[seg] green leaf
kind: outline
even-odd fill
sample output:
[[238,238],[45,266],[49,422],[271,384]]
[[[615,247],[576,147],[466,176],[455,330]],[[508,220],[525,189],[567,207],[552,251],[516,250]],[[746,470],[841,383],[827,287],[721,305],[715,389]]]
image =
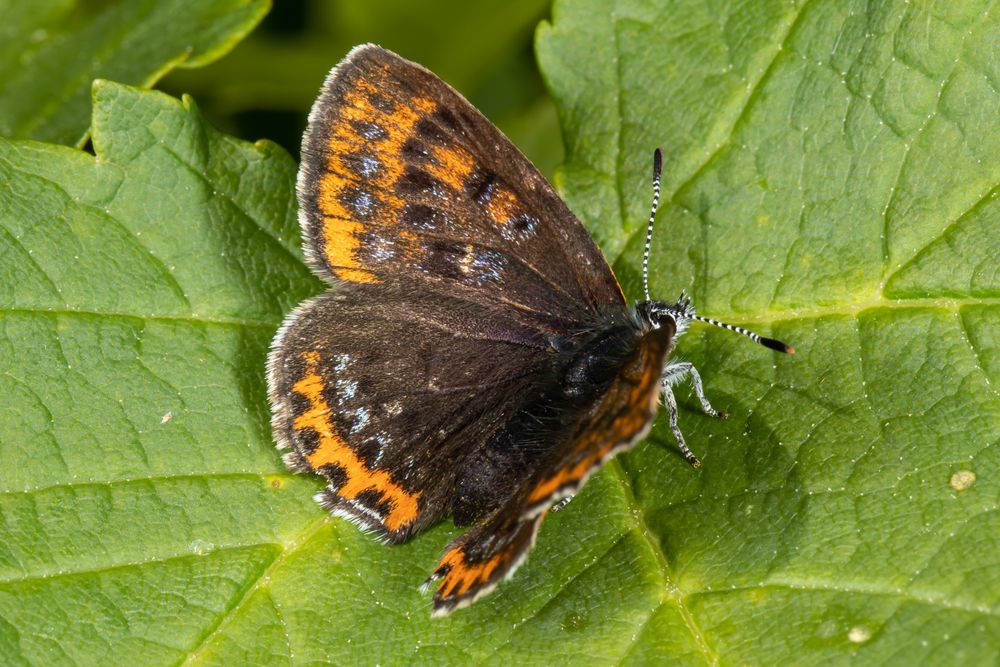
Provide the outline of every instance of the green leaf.
[[795,357],[775,357],[723,331],[697,329],[679,342],[678,353],[697,362],[715,405],[732,413],[725,424],[700,416],[694,401],[680,422],[705,467],[685,471],[666,428],[621,461],[621,478],[636,515],[633,532],[643,536],[652,555],[642,559],[657,603],[620,642],[621,654],[637,662],[752,664],[879,663],[990,663],[997,660],[1000,629],[1000,340],[1000,113],[1000,10],[994,2],[963,1],[945,4],[898,2],[556,2],[553,23],[542,28],[537,42],[542,66],[560,110],[568,155],[558,179],[569,202],[602,242],[627,290],[638,297],[644,222],[648,210],[652,149],[665,148],[665,203],[658,218],[652,253],[652,292],[666,299],[686,287],[703,313],[770,332],[798,348]]
[[230,133],[251,136],[263,135],[280,143],[297,155],[309,110],[317,94],[317,81],[322,81],[336,59],[359,43],[373,42],[420,63],[460,90],[527,154],[544,174],[552,174],[562,155],[556,111],[544,88],[531,47],[537,22],[548,14],[549,0],[506,0],[500,12],[494,3],[456,2],[452,0],[366,0],[362,2],[329,2],[322,0],[301,0],[277,5],[267,21],[212,66],[174,71],[157,85],[162,91],[192,94],[212,124]]
[[173,68],[201,67],[227,52],[261,20],[270,7],[270,0],[80,0],[0,0],[0,15],[5,19],[0,27],[0,135],[72,144],[82,143],[88,130],[90,85],[95,78],[107,78],[148,87]]
[[581,664],[907,662],[983,664],[997,660],[1000,608],[1000,288],[997,249],[1000,60],[990,54],[1000,28],[994,5],[900,3],[673,3],[650,6],[579,1],[560,3],[537,39],[541,62],[561,113],[569,159],[559,178],[569,201],[603,244],[628,292],[637,294],[653,146],[668,151],[666,197],[654,240],[653,291],[663,299],[688,286],[702,310],[786,338],[800,354],[781,358],[727,332],[697,328],[680,340],[678,353],[698,363],[714,404],[732,414],[727,423],[711,420],[685,395],[680,424],[705,466],[695,472],[682,461],[664,423],[632,453],[607,466],[568,507],[547,519],[527,563],[492,595],[444,620],[429,618],[429,599],[417,591],[454,530],[445,524],[398,548],[380,545],[340,519],[329,518],[309,499],[318,481],[286,473],[271,443],[263,379],[265,349],[285,311],[322,287],[300,263],[293,197],[294,165],[280,149],[231,140],[206,126],[192,103],[105,82],[94,88],[94,157],[69,148],[0,140],[0,524],[0,654],[13,664],[100,663]]

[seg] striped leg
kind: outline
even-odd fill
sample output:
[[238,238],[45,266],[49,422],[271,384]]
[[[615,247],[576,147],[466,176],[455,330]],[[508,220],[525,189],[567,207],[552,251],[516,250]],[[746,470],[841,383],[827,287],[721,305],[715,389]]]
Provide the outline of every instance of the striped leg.
[[665,403],[667,407],[669,423],[679,448],[687,461],[694,467],[700,467],[700,461],[689,449],[677,422],[678,409],[672,387],[690,376],[693,388],[704,412],[714,417],[723,418],[728,417],[725,413],[715,410],[711,405],[704,392],[703,384],[699,374],[691,362],[674,361],[667,364],[662,375],[662,387]]

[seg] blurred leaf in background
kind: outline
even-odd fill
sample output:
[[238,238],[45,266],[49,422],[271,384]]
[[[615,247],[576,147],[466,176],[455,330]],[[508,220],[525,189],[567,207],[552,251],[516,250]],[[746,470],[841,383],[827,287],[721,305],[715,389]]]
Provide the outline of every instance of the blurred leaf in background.
[[74,145],[84,141],[90,121],[90,92],[93,79],[104,78],[148,87],[173,68],[201,67],[222,55],[257,25],[269,8],[269,0],[137,0],[0,0],[0,136],[36,139]]
[[539,75],[532,44],[535,27],[548,13],[547,0],[514,0],[502,3],[474,3],[443,0],[416,2],[405,0],[374,0],[365,2],[312,0],[280,0],[259,28],[217,64],[197,70],[175,71],[159,87],[174,94],[192,93],[210,121],[221,129],[244,138],[271,138],[297,157],[307,114],[327,73],[355,45],[373,41],[427,67],[464,94],[517,144],[546,175],[551,175],[562,156],[560,132],[553,105]]

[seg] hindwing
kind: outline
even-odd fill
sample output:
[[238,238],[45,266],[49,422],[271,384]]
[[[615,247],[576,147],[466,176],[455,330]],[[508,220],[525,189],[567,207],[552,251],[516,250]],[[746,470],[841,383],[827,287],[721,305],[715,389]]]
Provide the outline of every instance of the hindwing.
[[510,419],[521,394],[529,390],[541,370],[552,361],[544,335],[481,307],[432,290],[407,293],[386,285],[350,285],[305,303],[289,316],[272,345],[268,369],[273,431],[290,467],[298,471],[314,471],[325,476],[329,483],[320,500],[326,507],[391,540],[398,541],[447,514],[456,471],[481,442]]

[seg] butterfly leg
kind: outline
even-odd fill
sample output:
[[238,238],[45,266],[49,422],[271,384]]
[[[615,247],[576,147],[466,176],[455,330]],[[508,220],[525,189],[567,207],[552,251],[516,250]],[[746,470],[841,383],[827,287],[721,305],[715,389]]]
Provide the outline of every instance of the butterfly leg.
[[702,381],[698,372],[690,362],[678,362],[668,363],[661,376],[663,394],[668,413],[669,423],[679,447],[686,460],[694,467],[700,467],[700,462],[688,447],[678,424],[678,409],[672,386],[689,376],[702,408],[705,413],[718,418],[726,418],[726,414],[714,409],[705,395]]
[[689,464],[696,468],[700,467],[700,461],[690,450],[678,425],[678,410],[676,400],[674,394],[669,384],[663,383],[663,394],[668,413],[669,424],[672,430],[680,450]]
[[562,509],[567,506],[574,496],[570,495],[563,498],[550,507],[550,512],[556,512]]
[[663,372],[661,379],[665,389],[681,382],[686,376],[690,376],[692,386],[704,412],[708,415],[725,420],[728,416],[726,413],[713,408],[705,394],[702,381],[700,375],[692,363],[678,361],[668,363]]

